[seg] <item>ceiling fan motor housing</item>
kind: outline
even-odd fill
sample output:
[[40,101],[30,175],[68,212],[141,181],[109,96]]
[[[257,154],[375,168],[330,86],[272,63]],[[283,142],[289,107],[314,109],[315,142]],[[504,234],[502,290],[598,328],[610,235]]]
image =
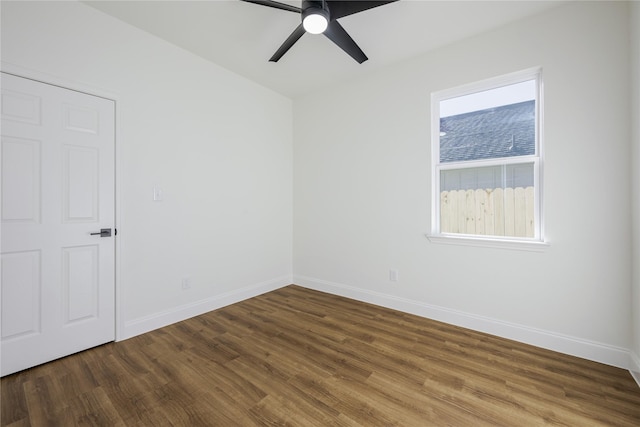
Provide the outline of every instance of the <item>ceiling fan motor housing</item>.
[[330,15],[328,7],[324,1],[308,0],[302,0],[302,18],[303,22],[307,16],[315,14],[324,16],[328,23],[330,20]]

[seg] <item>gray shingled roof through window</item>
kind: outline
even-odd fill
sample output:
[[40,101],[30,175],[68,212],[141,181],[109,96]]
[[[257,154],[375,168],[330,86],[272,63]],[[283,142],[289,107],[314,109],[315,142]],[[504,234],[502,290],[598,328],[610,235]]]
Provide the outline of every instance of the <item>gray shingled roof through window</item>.
[[440,123],[440,162],[448,162],[487,159],[535,154],[535,100],[523,102],[441,118]]

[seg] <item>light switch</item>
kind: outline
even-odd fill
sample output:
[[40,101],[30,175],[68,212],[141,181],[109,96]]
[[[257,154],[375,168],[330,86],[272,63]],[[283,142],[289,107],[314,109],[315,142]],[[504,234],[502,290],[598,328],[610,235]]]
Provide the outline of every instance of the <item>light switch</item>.
[[159,186],[155,185],[153,188],[153,201],[162,201],[163,199],[163,191]]

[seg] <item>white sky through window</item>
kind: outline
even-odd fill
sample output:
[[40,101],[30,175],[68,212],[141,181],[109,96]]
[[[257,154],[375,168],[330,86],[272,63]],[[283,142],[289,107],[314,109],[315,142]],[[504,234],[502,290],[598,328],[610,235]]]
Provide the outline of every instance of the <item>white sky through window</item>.
[[485,91],[470,94],[440,101],[440,117],[445,117],[506,105],[512,104],[535,99],[536,85],[536,80],[530,80],[521,83],[500,87]]

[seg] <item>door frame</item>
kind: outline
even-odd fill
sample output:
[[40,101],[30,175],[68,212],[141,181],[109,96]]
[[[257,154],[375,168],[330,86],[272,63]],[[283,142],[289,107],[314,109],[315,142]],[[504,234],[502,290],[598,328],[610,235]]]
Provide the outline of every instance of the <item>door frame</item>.
[[116,92],[101,88],[40,71],[31,69],[0,60],[0,71],[5,73],[74,91],[106,99],[114,102],[115,113],[114,118],[114,181],[114,222],[113,227],[119,232],[115,242],[114,266],[115,318],[115,341],[120,341],[127,338],[123,336],[124,328],[123,292],[121,288],[122,278],[121,264],[123,226],[121,190],[123,162],[121,150],[119,144],[121,115],[119,105],[121,96]]

